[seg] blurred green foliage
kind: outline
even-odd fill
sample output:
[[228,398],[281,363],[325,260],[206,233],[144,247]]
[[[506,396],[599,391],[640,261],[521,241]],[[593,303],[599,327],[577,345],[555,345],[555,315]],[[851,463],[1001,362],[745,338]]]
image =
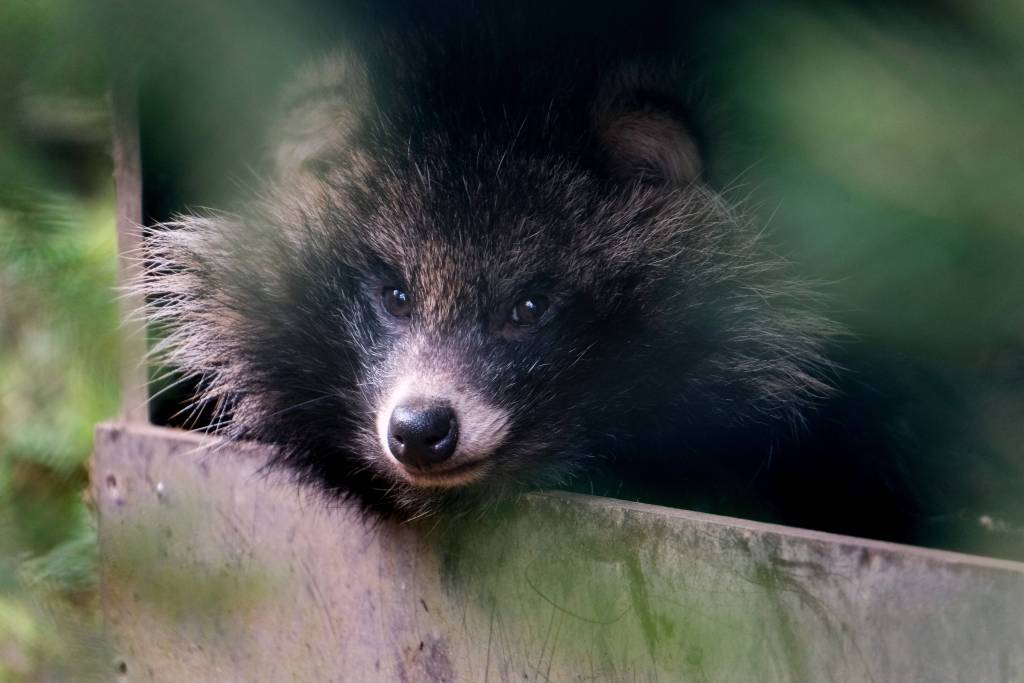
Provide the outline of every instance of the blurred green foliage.
[[730,172],[746,171],[740,181],[759,188],[754,195],[765,201],[772,228],[806,274],[831,282],[843,315],[853,328],[891,349],[924,354],[963,365],[984,344],[1021,346],[1024,341],[1024,273],[1016,266],[1024,252],[1024,136],[1024,6],[1019,4],[958,2],[936,3],[929,10],[897,3],[869,12],[838,3],[744,3],[740,10],[720,16],[711,38],[713,81],[719,100],[728,103],[731,144],[743,144]]
[[90,653],[99,652],[99,626],[95,611],[95,531],[83,498],[94,423],[116,414],[118,378],[114,211],[106,147],[109,138],[100,53],[83,36],[78,7],[72,1],[44,1],[0,4],[0,681],[88,680]]
[[934,422],[912,434],[939,479],[955,476],[992,507],[1017,516],[995,520],[951,506],[947,515],[929,521],[938,528],[945,526],[961,548],[1019,556],[1024,543],[1024,503],[1017,482],[1024,481],[1024,134],[1024,4],[1018,2],[818,3],[790,0],[770,3],[741,2],[718,14],[704,31],[709,97],[723,113],[719,124],[730,148],[719,177],[769,229],[784,254],[829,297],[829,314],[848,326],[856,353],[895,370],[914,369],[916,406]]

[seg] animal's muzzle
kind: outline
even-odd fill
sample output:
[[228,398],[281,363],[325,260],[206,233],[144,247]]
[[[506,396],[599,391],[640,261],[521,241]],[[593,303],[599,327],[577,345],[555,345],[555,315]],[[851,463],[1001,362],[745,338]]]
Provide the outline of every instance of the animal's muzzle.
[[394,408],[388,422],[387,443],[392,455],[404,466],[421,470],[427,470],[447,460],[455,453],[459,435],[459,427],[455,412],[449,405],[437,403],[426,404],[414,402],[399,404]]

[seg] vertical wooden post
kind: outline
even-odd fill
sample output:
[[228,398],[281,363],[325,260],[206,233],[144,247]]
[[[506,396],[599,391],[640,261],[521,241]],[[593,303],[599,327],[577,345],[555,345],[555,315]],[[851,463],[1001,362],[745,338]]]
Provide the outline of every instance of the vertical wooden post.
[[118,276],[121,289],[122,338],[121,359],[121,407],[122,419],[128,422],[148,422],[148,379],[145,358],[147,348],[144,324],[132,319],[144,303],[142,295],[125,289],[126,284],[134,281],[142,274],[142,183],[137,108],[137,92],[134,80],[126,75],[114,79],[111,96],[113,133],[112,155],[117,201],[118,261]]

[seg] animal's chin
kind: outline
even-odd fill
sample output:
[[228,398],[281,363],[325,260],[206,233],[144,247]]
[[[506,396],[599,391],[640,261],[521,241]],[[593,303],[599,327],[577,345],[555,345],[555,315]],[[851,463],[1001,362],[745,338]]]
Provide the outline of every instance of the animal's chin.
[[416,488],[431,489],[457,489],[466,487],[483,479],[490,468],[489,458],[478,458],[473,460],[442,468],[423,470],[398,465],[399,474],[406,483]]

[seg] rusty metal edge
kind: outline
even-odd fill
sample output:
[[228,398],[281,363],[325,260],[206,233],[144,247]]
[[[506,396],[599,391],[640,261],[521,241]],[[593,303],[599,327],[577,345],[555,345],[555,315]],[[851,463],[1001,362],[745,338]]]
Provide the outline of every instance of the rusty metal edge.
[[[741,530],[755,535],[772,536],[816,544],[824,544],[871,551],[938,564],[951,568],[1007,572],[1024,576],[1024,563],[1020,562],[849,536],[661,506],[609,498],[557,491],[547,491],[523,495],[524,500],[540,498],[607,511],[615,510],[633,514],[647,515],[705,526],[709,525]],[[97,425],[97,449],[101,448],[103,435],[124,434],[138,438],[157,438],[173,441],[190,446],[198,453],[208,447],[224,448],[224,441],[219,438],[173,428],[117,422],[108,422]],[[230,445],[231,453],[250,458],[263,458],[272,446],[253,442],[238,442]]]

